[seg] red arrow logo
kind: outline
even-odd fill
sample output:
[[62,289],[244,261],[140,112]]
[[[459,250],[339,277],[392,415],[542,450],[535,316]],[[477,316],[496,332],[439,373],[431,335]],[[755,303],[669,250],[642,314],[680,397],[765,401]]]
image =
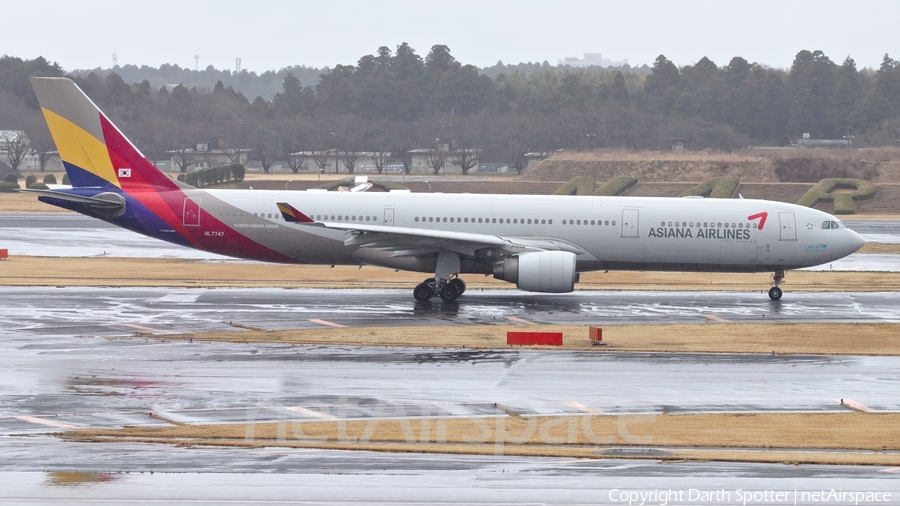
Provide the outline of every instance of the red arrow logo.
[[768,212],[763,212],[749,216],[747,219],[751,221],[753,220],[760,219],[758,227],[759,230],[763,230],[765,224],[768,216]]

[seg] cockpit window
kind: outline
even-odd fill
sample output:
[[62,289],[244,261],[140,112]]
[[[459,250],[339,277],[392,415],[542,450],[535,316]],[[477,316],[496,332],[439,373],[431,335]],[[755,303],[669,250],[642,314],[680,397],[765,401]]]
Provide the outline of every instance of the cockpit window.
[[823,230],[824,229],[837,229],[842,227],[842,224],[832,221],[824,221],[822,225]]
[[836,229],[840,228],[840,225],[836,222],[832,221],[831,223],[831,227],[832,229]]
[[830,229],[831,227],[831,223],[833,223],[829,221],[825,221],[824,223],[823,221],[822,228],[825,229]]

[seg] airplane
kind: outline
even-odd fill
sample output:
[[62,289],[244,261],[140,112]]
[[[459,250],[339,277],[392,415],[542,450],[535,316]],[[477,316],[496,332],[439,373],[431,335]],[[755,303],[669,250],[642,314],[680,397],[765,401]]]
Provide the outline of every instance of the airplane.
[[143,155],[74,82],[66,78],[31,77],[31,82],[73,187],[37,190],[39,201],[72,210],[154,238],[235,258],[288,264],[367,265],[434,274],[413,288],[414,299],[423,303],[438,295],[444,302],[453,302],[467,290],[460,274],[484,274],[516,284],[521,291],[557,293],[572,292],[581,272],[604,270],[715,272],[774,272],[769,298],[781,300],[785,271],[827,263],[853,253],[863,246],[865,240],[832,215],[815,209],[773,201],[746,199],[560,196],[386,192],[344,192],[235,189],[198,189],[167,176]]

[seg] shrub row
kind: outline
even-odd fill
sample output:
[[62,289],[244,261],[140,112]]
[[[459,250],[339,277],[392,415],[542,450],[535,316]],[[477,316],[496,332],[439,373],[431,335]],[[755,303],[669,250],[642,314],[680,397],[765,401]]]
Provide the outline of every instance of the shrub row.
[[177,180],[195,187],[209,186],[225,182],[234,181],[242,181],[245,176],[245,168],[243,164],[236,163],[225,166],[214,167],[203,169],[193,172],[179,174]]
[[17,183],[18,179],[14,174],[10,173],[3,175],[3,182],[12,183]]
[[735,194],[740,183],[739,177],[725,176],[715,178],[699,184],[678,195],[679,197],[692,196],[701,196],[711,198],[732,198]]
[[10,182],[5,180],[0,183],[0,192],[7,193],[11,193],[17,191],[20,187],[17,182]]
[[[812,207],[821,202],[832,202],[835,214],[855,214],[854,200],[864,200],[873,197],[876,193],[876,185],[866,180],[851,178],[827,178],[821,180],[797,201],[797,205]],[[851,192],[839,193],[832,193],[838,189],[852,190]]]
[[637,178],[626,176],[619,176],[608,181],[599,188],[594,191],[593,194],[599,196],[615,196],[620,195],[625,191],[633,186],[638,182]]
[[595,182],[594,178],[587,176],[576,176],[571,179],[564,185],[553,192],[553,195],[593,195],[594,191]]

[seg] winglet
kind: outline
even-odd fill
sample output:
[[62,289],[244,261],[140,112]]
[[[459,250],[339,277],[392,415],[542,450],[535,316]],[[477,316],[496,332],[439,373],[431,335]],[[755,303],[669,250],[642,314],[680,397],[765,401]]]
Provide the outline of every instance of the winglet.
[[277,206],[286,222],[301,223],[316,223],[313,219],[296,209],[288,203],[277,203]]

